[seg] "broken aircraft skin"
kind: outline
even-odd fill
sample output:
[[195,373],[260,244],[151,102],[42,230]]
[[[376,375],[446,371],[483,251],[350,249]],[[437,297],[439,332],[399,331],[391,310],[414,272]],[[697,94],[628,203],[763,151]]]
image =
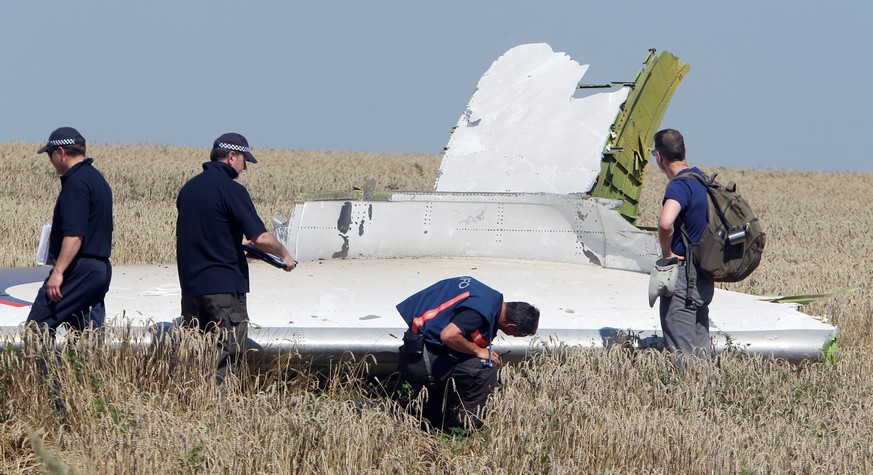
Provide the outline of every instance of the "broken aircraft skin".
[[[250,344],[265,362],[282,353],[297,352],[304,367],[328,366],[342,359],[366,360],[372,373],[393,373],[405,325],[393,306],[420,289],[447,277],[469,274],[503,293],[507,300],[526,300],[541,308],[538,336],[523,338],[496,337],[494,347],[506,362],[517,361],[530,353],[563,346],[600,348],[617,343],[658,347],[661,343],[658,311],[647,306],[648,274],[660,251],[653,234],[635,227],[640,191],[653,137],[672,95],[689,68],[670,53],[651,51],[635,81],[608,84],[610,91],[574,97],[587,67],[541,43],[515,47],[496,60],[480,81],[447,146],[434,190],[391,193],[376,192],[371,179],[360,192],[309,194],[299,197],[289,218],[276,221],[273,232],[301,262],[296,272],[280,275],[266,265],[251,265]],[[711,306],[711,332],[717,352],[730,348],[792,360],[820,358],[836,339],[836,328],[798,311],[795,305],[768,303],[755,296],[718,290]],[[155,328],[166,328],[179,318],[179,288],[174,266],[124,266],[116,268],[107,301],[107,316],[115,316],[115,326],[130,324],[139,331],[139,343],[149,345]],[[18,326],[26,318],[28,307],[0,306],[0,327],[18,345]],[[43,277],[6,289],[12,298],[32,299]]]

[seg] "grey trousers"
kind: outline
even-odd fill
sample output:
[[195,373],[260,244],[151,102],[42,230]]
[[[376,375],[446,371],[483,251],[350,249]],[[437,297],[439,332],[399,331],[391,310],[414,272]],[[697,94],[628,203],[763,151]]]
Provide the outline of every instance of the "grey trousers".
[[229,368],[237,367],[245,353],[248,328],[248,318],[246,302],[246,294],[212,294],[200,296],[183,296],[181,302],[182,324],[187,327],[196,328],[204,332],[216,331],[220,333],[219,346],[221,351],[219,356],[216,379],[218,384],[222,384]]
[[672,297],[660,297],[660,320],[665,342],[666,349],[677,354],[677,367],[684,370],[685,360],[688,355],[707,358],[711,355],[711,343],[709,333],[709,308],[714,292],[714,284],[711,280],[705,279],[698,274],[696,288],[690,293],[690,298],[686,298],[688,285],[685,260],[679,263],[679,270],[675,289]]

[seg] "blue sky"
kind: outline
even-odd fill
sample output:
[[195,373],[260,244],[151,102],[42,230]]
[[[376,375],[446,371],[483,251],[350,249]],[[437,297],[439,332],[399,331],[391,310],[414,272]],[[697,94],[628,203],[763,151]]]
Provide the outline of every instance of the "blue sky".
[[0,141],[43,142],[54,127],[71,124],[94,143],[147,143],[209,147],[216,136],[231,130],[245,134],[254,148],[385,151],[439,154],[482,74],[499,55],[517,44],[543,42],[591,67],[583,82],[632,81],[650,47],[669,50],[693,68],[675,95],[661,126],[679,129],[685,135],[691,163],[747,168],[849,171],[873,171],[865,137],[873,127],[870,52],[872,3],[792,1],[675,2],[497,1],[427,3],[402,1],[336,2],[156,0],[136,3],[104,0],[56,1],[8,2],[3,9],[4,27],[0,32]]

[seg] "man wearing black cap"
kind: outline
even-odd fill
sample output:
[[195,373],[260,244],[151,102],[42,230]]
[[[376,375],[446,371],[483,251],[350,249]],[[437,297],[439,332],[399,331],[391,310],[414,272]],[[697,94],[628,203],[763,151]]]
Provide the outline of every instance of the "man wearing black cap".
[[38,154],[47,153],[51,163],[61,177],[61,189],[54,208],[48,254],[49,263],[54,264],[51,272],[38,292],[27,320],[53,331],[64,322],[77,330],[103,326],[105,315],[104,298],[109,288],[112,270],[109,260],[111,250],[113,225],[111,188],[99,171],[93,168],[93,158],[86,158],[86,143],[84,137],[73,127],[61,127],[52,132],[46,145],[38,150]]
[[243,235],[259,250],[278,256],[284,264],[284,271],[292,271],[297,265],[289,251],[269,233],[257,213],[246,188],[234,180],[247,168],[246,162],[257,163],[249,148],[247,140],[241,134],[227,133],[215,140],[209,161],[203,164],[203,172],[187,182],[180,191],[177,201],[178,216],[176,233],[177,241],[177,263],[182,292],[181,312],[184,325],[207,331],[221,331],[221,353],[218,363],[217,382],[222,384],[229,366],[238,364],[246,343],[248,318],[245,295],[249,292],[249,272],[243,246]]

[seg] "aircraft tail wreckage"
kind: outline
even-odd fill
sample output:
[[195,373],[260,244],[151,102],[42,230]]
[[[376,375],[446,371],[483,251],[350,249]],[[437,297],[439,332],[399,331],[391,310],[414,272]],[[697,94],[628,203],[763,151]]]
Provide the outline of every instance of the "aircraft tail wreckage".
[[[393,306],[415,292],[443,278],[468,274],[503,293],[508,300],[527,300],[542,310],[538,335],[526,338],[496,337],[494,347],[506,361],[517,361],[530,353],[562,347],[600,348],[619,343],[644,347],[661,345],[658,309],[647,305],[648,274],[660,251],[653,233],[635,227],[641,187],[653,137],[674,91],[690,67],[669,53],[652,50],[634,81],[607,84],[609,90],[577,98],[577,90],[592,87],[578,83],[588,68],[543,43],[516,46],[495,61],[483,77],[451,135],[433,191],[377,193],[370,182],[361,194],[309,194],[299,198],[289,219],[275,222],[274,233],[302,263],[298,271],[280,277],[266,264],[251,264],[250,342],[265,357],[296,351],[303,366],[327,366],[343,358],[373,356],[372,372],[393,372],[405,324]],[[728,348],[792,360],[820,359],[836,341],[837,328],[797,310],[797,305],[766,302],[753,295],[717,290],[710,308],[712,337],[717,352]],[[141,344],[149,345],[155,328],[165,328],[178,320],[180,291],[175,266],[119,266],[113,273],[112,287],[106,297],[107,317],[115,315],[115,325],[141,329]],[[8,298],[24,304],[0,306],[0,327],[18,344],[18,332],[44,276],[7,288]]]

